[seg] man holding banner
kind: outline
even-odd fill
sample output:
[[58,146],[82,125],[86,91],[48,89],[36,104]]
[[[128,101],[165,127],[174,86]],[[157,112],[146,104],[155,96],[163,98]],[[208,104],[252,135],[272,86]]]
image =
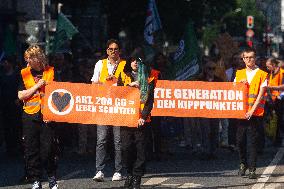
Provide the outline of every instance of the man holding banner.
[[[96,158],[96,170],[97,172],[93,179],[98,182],[104,181],[104,175],[103,170],[105,166],[106,160],[106,149],[108,138],[107,139],[108,130],[111,129],[113,133],[114,140],[115,154],[115,172],[112,178],[112,181],[118,181],[122,180],[121,171],[122,167],[121,158],[121,146],[120,131],[120,127],[115,126],[115,127],[108,125],[109,126],[101,125],[97,125],[97,135]],[[91,80],[93,84],[105,84],[116,85],[117,79],[120,74],[123,70],[126,63],[125,61],[120,59],[120,50],[118,41],[114,39],[109,39],[106,44],[107,50],[106,50],[108,57],[107,59],[100,60],[96,63],[93,76]]]
[[[242,56],[244,63],[245,61],[246,68],[236,72],[235,82],[242,82],[247,84],[249,90],[248,99],[248,110],[245,116],[246,120],[239,120],[237,131],[237,146],[239,151],[240,165],[238,174],[241,176],[245,176],[247,168],[249,169],[248,179],[256,179],[257,177],[255,173],[256,169],[257,153],[257,127],[260,127],[262,123],[262,116],[263,118],[265,99],[264,101],[263,97],[267,83],[267,73],[259,69],[256,64],[256,54],[255,50],[251,48],[248,48],[243,51]],[[248,142],[250,143],[248,150],[249,156],[247,162],[247,134],[249,138]]]

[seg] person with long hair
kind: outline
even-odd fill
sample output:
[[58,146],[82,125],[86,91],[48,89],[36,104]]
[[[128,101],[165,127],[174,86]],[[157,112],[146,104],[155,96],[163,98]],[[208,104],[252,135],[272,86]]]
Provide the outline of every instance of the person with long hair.
[[133,54],[127,61],[124,71],[120,76],[118,80],[118,86],[126,86],[135,87],[139,88],[140,92],[140,114],[139,119],[137,122],[137,128],[121,127],[122,151],[122,159],[123,165],[126,170],[127,174],[126,179],[124,186],[126,188],[136,189],[140,189],[141,182],[141,178],[145,173],[146,151],[145,153],[147,135],[146,128],[150,126],[150,113],[153,107],[154,97],[154,90],[158,77],[159,71],[152,69],[147,65],[142,60],[143,55]]

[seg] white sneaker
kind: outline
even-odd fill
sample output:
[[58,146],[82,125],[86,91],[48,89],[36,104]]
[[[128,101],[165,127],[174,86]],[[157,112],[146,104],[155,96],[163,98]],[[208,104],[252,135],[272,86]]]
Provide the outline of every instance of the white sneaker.
[[102,171],[98,171],[100,172],[97,172],[95,176],[94,175],[93,180],[99,182],[103,182],[104,180],[104,175]]
[[37,181],[36,180],[33,184],[32,189],[42,189],[42,187],[41,182]]
[[115,172],[112,178],[112,181],[121,181],[122,179],[122,177],[120,173],[119,172]]

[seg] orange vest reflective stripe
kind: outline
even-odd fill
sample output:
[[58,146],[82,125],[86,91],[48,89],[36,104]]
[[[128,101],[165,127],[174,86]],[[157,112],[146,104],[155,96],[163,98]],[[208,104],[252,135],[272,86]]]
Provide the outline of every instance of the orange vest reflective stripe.
[[[99,81],[103,83],[105,82],[108,75],[109,75],[108,72],[107,63],[107,59],[103,59],[102,62],[102,68],[100,76]],[[114,75],[117,79],[119,76],[121,72],[122,74],[125,65],[126,63],[126,61],[125,60],[121,60],[118,64],[115,71]]]
[[[282,84],[283,76],[283,71],[281,68],[278,73],[276,75],[270,74],[269,79],[268,85],[271,86],[278,86]],[[277,97],[278,95],[279,97],[280,91],[276,90],[275,90],[271,90],[272,98],[273,102]]]
[[[261,84],[264,82],[267,77],[267,73],[259,69],[256,73],[251,82],[249,86],[248,103],[248,110],[250,110],[255,102],[259,92]],[[257,108],[256,109],[253,114],[255,116],[263,116],[264,110],[265,100],[263,96],[261,100],[261,101]],[[243,70],[238,70],[236,73],[236,82],[240,82],[242,80],[247,80],[246,71],[246,69],[241,69]]]
[[[24,99],[24,104],[23,108],[26,113],[29,114],[34,114],[38,112],[43,108],[42,103],[43,101],[45,88],[43,86],[42,88],[34,94],[29,98],[25,100]],[[32,75],[31,71],[31,67],[27,67],[23,69],[22,68],[21,73],[26,90],[34,86],[36,83],[33,76]],[[44,79],[47,83],[50,82],[54,80],[54,68],[50,66],[49,66],[44,70],[42,79]]]

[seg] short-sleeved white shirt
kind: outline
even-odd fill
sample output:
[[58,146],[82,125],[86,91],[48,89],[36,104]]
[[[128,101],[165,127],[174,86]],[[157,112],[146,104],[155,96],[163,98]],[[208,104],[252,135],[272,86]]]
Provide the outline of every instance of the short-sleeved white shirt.
[[[101,60],[99,60],[96,64],[95,66],[93,75],[91,81],[93,82],[97,82],[99,81],[103,66],[103,61]],[[112,75],[114,70],[117,66],[113,64],[112,65],[108,59],[107,60],[107,64],[108,74],[111,75]],[[116,63],[118,64],[120,60],[119,59]]]
[[[256,73],[259,69],[260,68],[257,68],[251,71],[246,70],[247,82],[250,84],[252,81]],[[261,85],[260,87],[265,87],[269,84],[268,83],[266,78],[265,80]],[[236,82],[236,78],[235,77],[234,82]]]

